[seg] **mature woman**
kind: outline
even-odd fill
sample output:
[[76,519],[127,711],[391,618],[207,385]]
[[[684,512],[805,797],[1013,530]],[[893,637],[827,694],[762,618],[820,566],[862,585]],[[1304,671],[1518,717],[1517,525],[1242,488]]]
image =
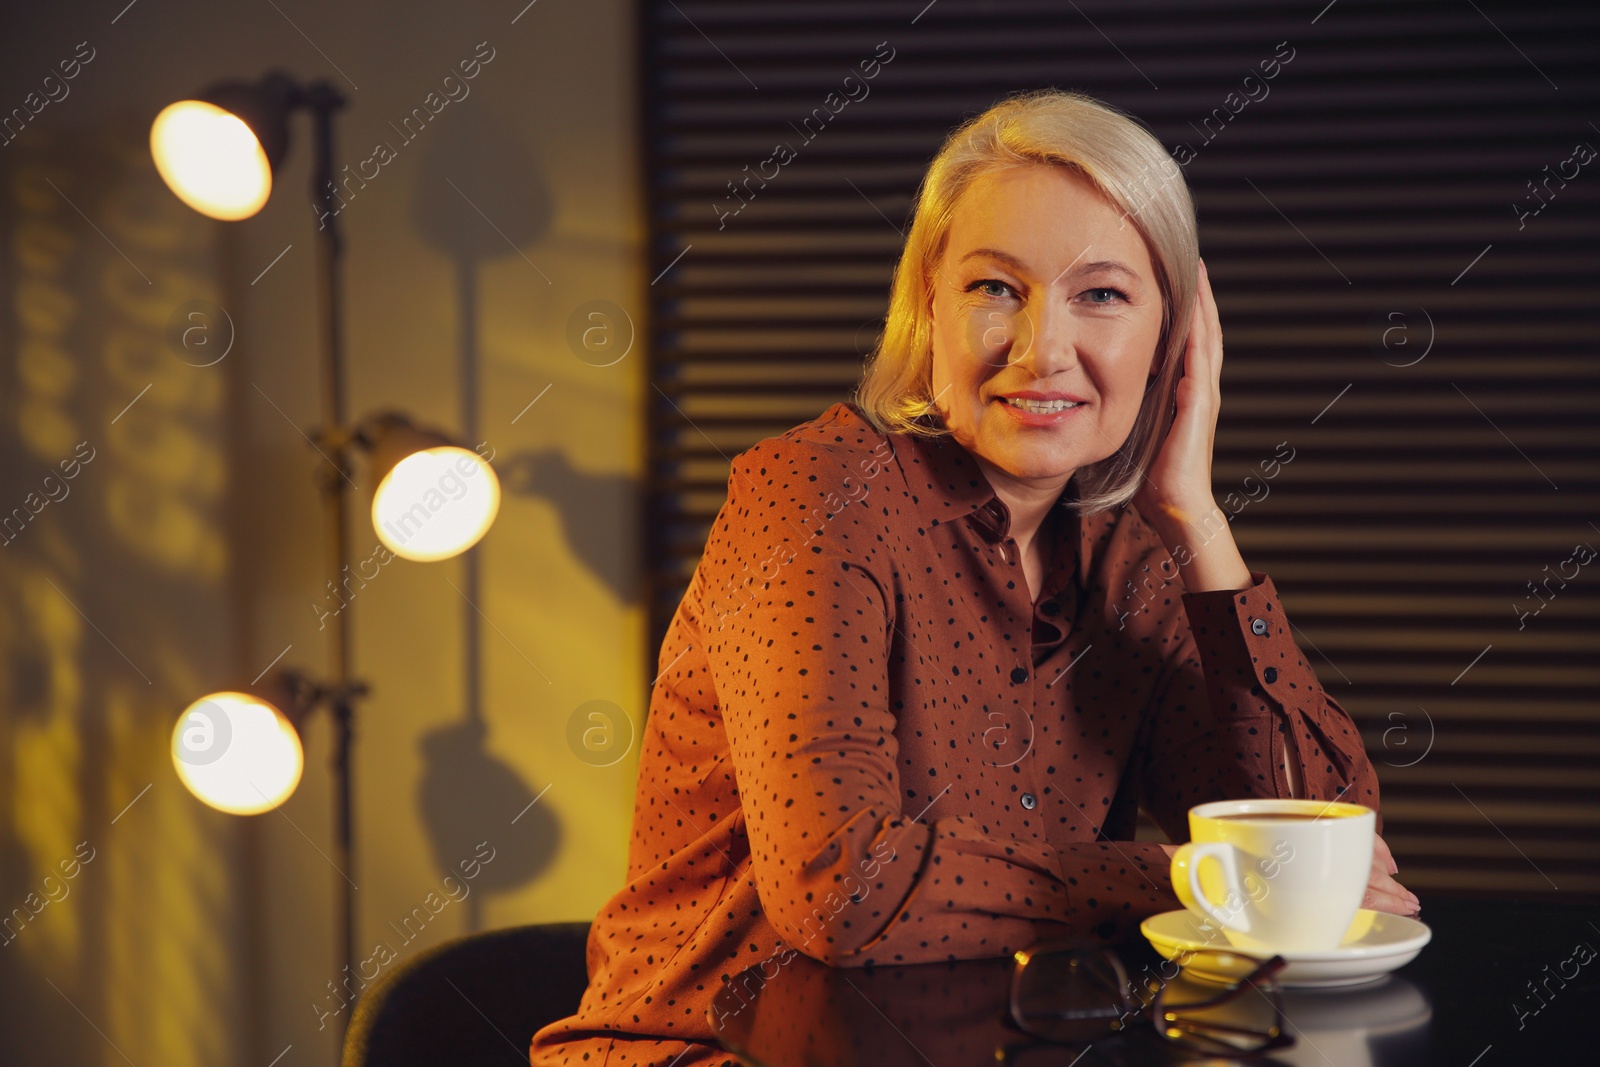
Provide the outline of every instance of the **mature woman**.
[[[930,165],[893,283],[887,327],[853,404],[841,404],[734,459],[726,502],[662,647],[641,759],[627,884],[598,914],[589,943],[590,984],[579,1012],[535,1037],[534,1064],[695,1064],[719,1062],[706,1009],[724,979],[765,960],[777,966],[797,952],[837,966],[1002,956],[1044,937],[1125,938],[1146,915],[1178,907],[1169,885],[1169,846],[1132,840],[1141,806],[1175,842],[1187,839],[1186,810],[1200,801],[1241,796],[1339,797],[1377,808],[1378,784],[1355,727],[1302,658],[1271,579],[1246,567],[1211,490],[1212,443],[1220,404],[1221,332],[1183,176],[1159,142],[1131,119],[1082,95],[1050,91],[1010,98],[955,130]],[[1408,914],[1418,909],[1380,841],[1364,906]]]

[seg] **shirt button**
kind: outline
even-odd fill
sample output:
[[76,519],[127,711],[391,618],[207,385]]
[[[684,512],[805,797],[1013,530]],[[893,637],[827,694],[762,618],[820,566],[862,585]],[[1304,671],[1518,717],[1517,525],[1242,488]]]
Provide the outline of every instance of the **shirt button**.
[[1043,613],[1049,616],[1056,616],[1060,615],[1062,610],[1060,605],[1056,601],[1052,600],[1046,602],[1041,609]]
[[1021,805],[1028,810],[1033,810],[1037,805],[1037,800],[1034,794],[1028,793],[1023,793],[1020,799]]
[[1022,667],[1015,667],[1011,673],[1011,679],[1014,684],[1020,684],[1028,680],[1028,671]]
[[1258,636],[1266,635],[1268,631],[1268,623],[1263,618],[1257,618],[1251,621],[1251,629],[1254,634]]
[[1278,675],[1278,670],[1274,667],[1266,667],[1263,672],[1263,678],[1268,684],[1276,682]]

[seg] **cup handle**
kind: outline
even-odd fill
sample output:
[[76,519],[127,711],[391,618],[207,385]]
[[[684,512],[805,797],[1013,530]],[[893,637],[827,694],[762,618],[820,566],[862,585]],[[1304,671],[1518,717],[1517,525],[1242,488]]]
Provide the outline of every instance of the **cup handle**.
[[[1220,926],[1248,934],[1250,927],[1249,917],[1242,908],[1245,895],[1238,871],[1234,847],[1224,842],[1191,843],[1179,847],[1171,858],[1171,881],[1176,894],[1186,909],[1208,918]],[[1231,907],[1219,906],[1207,897],[1200,883],[1199,866],[1207,858],[1213,858],[1220,864],[1227,887],[1227,901],[1234,902]]]

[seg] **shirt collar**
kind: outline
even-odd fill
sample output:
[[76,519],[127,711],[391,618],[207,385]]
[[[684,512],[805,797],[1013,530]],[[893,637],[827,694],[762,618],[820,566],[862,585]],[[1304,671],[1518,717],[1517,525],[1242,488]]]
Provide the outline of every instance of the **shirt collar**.
[[[888,434],[888,439],[903,470],[914,502],[932,525],[966,519],[989,543],[999,542],[1009,536],[1010,511],[993,489],[972,455],[951,436],[929,437],[907,434]],[[1076,557],[1073,575],[1080,589],[1088,589],[1093,544],[1102,524],[1095,515],[1085,519],[1069,506],[1077,497],[1076,483],[1070,480],[1056,502],[1058,528],[1075,532]],[[1059,556],[1047,561],[1047,583],[1054,586]]]

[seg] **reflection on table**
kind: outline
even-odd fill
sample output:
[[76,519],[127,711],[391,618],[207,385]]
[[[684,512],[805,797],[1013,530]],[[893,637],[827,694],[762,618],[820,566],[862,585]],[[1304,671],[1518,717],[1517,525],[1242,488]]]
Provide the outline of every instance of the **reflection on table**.
[[[1295,1046],[1242,1062],[1347,1067],[1436,1064],[1465,1067],[1480,1055],[1479,1067],[1541,1061],[1570,1062],[1594,1042],[1584,1023],[1600,1009],[1600,967],[1557,986],[1546,967],[1572,958],[1576,944],[1600,945],[1600,907],[1457,900],[1425,903],[1424,918],[1434,930],[1433,943],[1401,971],[1370,983],[1329,989],[1286,989],[1283,1006]],[[1069,1065],[1204,1062],[1164,1041],[1145,1023],[1085,1046],[1043,1045],[1017,1030],[1006,1013],[1012,963],[995,960],[866,969],[830,968],[798,955],[745,971],[720,992],[710,1014],[725,1046],[758,1067],[975,1067],[980,1064]],[[1165,963],[1145,944],[1118,948],[1130,978],[1158,973]],[[1544,993],[1545,1010],[1535,1017],[1514,1010],[1530,1000],[1529,981]]]

